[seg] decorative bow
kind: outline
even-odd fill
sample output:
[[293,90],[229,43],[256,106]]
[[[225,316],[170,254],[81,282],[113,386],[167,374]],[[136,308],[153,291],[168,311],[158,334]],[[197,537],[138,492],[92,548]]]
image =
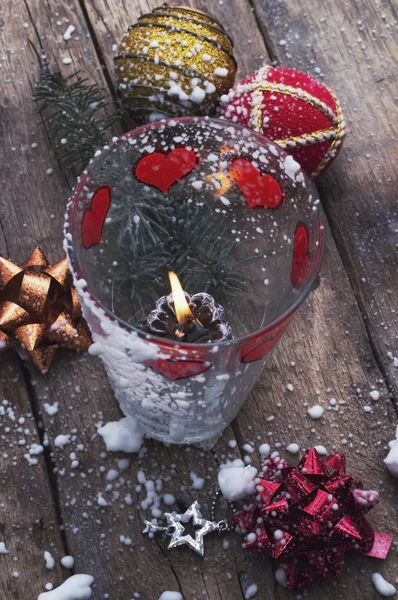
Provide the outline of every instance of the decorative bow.
[[345,455],[340,452],[333,454],[322,460],[313,447],[306,452],[297,467],[290,466],[276,453],[264,461],[263,476],[257,479],[257,502],[234,515],[236,530],[244,535],[244,545],[248,550],[268,553],[274,558],[283,561],[286,572],[286,585],[293,590],[300,590],[306,587],[319,575],[327,576],[338,575],[343,565],[345,552],[353,551],[379,558],[386,558],[392,539],[391,535],[374,531],[364,515],[379,502],[379,492],[362,490],[360,482],[354,482],[353,477],[345,472]]
[[58,347],[86,351],[92,342],[89,330],[82,316],[81,308],[76,291],[71,282],[71,278],[66,258],[51,266],[41,249],[36,247],[22,267],[0,256],[0,351],[21,344],[42,373],[47,373]]

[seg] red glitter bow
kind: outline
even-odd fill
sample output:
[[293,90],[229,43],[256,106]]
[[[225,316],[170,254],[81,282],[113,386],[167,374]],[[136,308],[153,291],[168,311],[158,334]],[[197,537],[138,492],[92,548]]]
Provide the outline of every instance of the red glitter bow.
[[362,490],[360,482],[355,482],[350,474],[345,474],[345,455],[340,452],[333,454],[322,460],[313,447],[306,452],[297,467],[290,467],[276,452],[265,460],[261,478],[257,479],[257,503],[246,507],[234,515],[234,522],[237,532],[244,534],[244,545],[248,550],[269,553],[273,558],[281,560],[285,569],[287,587],[293,590],[300,590],[306,587],[319,575],[328,576],[337,575],[343,567],[345,551],[354,551],[374,557],[385,559],[392,541],[391,535],[374,531],[364,515],[379,502],[379,492]]

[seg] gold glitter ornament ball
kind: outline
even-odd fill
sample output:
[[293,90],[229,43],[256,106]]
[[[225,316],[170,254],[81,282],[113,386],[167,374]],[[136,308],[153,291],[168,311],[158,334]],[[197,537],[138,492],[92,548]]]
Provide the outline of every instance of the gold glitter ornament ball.
[[119,91],[124,105],[134,119],[143,121],[157,120],[159,114],[173,116],[200,115],[216,114],[220,96],[228,92],[234,82],[237,65],[232,53],[233,43],[224,30],[223,26],[203,12],[182,6],[174,7],[162,6],[140,17],[137,23],[130,26],[123,38],[115,58],[115,68]]

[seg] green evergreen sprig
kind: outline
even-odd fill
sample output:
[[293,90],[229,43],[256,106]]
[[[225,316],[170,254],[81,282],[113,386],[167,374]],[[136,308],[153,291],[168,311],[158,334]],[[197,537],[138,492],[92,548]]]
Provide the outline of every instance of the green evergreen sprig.
[[84,169],[97,150],[101,149],[109,140],[111,136],[110,129],[120,118],[118,111],[108,115],[104,114],[104,108],[110,109],[106,96],[98,85],[88,83],[88,79],[81,76],[79,71],[65,77],[60,71],[52,73],[45,58],[42,58],[40,79],[34,86],[33,99],[42,118],[42,123],[46,125],[48,133],[55,147],[61,163],[68,171],[72,175],[77,177]]

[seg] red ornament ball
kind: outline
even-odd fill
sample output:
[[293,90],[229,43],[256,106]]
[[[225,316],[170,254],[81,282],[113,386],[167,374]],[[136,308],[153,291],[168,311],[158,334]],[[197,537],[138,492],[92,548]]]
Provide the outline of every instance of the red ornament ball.
[[345,134],[345,126],[339,101],[327,87],[308,74],[289,68],[265,66],[245,79],[222,98],[224,105],[222,117],[252,129],[272,140],[293,156],[311,178],[316,177],[329,166],[336,156]]

